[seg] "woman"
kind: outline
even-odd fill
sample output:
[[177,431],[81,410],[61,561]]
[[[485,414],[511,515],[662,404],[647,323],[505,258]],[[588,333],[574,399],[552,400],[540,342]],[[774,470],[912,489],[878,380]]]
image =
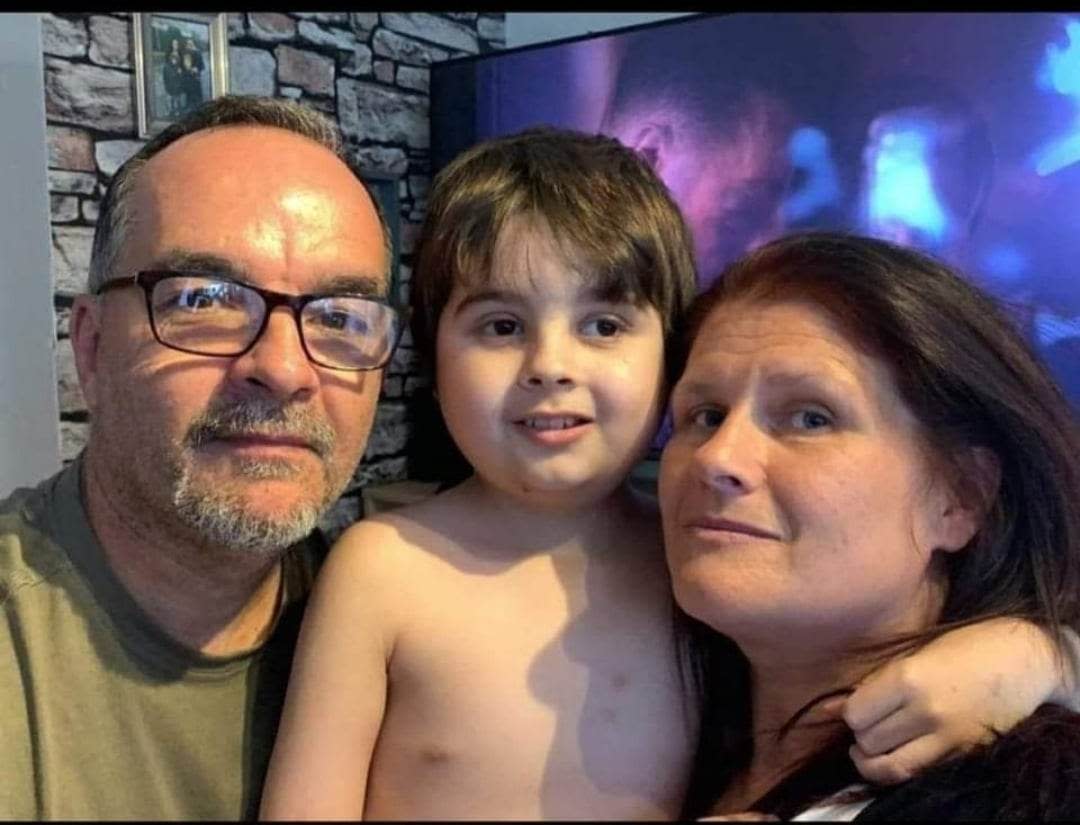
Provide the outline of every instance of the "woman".
[[699,623],[698,661],[709,709],[685,813],[692,816],[747,811],[789,817],[845,790],[849,806],[825,809],[831,817],[1074,818],[1080,815],[1080,716],[1048,705],[1006,735],[876,796],[862,787],[847,755],[852,739],[818,713],[823,700],[849,691],[873,666],[916,649],[950,629],[991,617],[1016,616],[1053,628],[1078,625],[1080,613],[1080,441],[1067,401],[993,302],[939,262],[885,242],[833,234],[805,234],[779,239],[731,266],[697,304],[688,328],[685,367],[671,397],[675,429],[663,457],[659,482],[665,541],[677,602]]

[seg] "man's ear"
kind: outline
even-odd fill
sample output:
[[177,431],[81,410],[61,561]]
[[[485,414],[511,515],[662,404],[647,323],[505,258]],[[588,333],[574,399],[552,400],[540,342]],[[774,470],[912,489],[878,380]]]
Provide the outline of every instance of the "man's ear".
[[993,451],[984,447],[973,447],[965,450],[956,460],[956,476],[948,486],[948,490],[942,497],[936,544],[937,548],[949,552],[961,550],[970,542],[981,526],[997,495],[1001,477],[1000,461]]
[[661,174],[673,148],[673,130],[669,124],[653,121],[645,124],[634,132],[628,145],[642,156],[657,175]]
[[98,297],[84,294],[75,297],[70,318],[70,339],[81,388],[89,410],[92,414],[96,406],[98,382],[98,352],[100,339],[102,307]]

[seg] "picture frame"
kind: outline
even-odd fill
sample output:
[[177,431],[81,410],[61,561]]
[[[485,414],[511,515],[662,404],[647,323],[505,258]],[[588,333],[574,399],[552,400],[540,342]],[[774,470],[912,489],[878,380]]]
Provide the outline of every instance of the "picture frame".
[[132,14],[138,135],[141,139],[151,137],[204,101],[228,93],[228,64],[227,13],[136,12]]

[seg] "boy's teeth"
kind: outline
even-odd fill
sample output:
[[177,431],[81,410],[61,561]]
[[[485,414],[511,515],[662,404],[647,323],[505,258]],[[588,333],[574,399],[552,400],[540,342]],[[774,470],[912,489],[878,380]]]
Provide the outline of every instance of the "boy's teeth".
[[525,422],[528,427],[540,430],[548,430],[563,429],[571,427],[575,425],[576,419],[569,417],[561,418],[545,418],[541,419],[535,418],[528,418]]

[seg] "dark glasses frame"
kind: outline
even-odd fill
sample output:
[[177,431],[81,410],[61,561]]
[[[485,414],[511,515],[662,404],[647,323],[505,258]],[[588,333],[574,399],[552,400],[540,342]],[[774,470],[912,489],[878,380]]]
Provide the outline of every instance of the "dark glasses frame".
[[[110,280],[94,292],[99,295],[109,291],[134,285],[142,289],[151,330],[157,342],[170,349],[207,357],[237,357],[250,351],[264,334],[272,311],[281,305],[290,309],[297,328],[301,345],[309,361],[329,369],[352,372],[371,371],[384,368],[389,362],[401,341],[407,321],[408,308],[398,306],[383,297],[351,294],[312,294],[292,295],[263,288],[227,277],[203,272],[153,269],[137,271],[133,277]],[[199,277],[237,285],[252,291],[261,297],[265,305],[262,322],[248,345],[231,353],[207,353],[182,347],[162,340],[156,325],[152,299],[153,290],[161,281],[175,277]],[[313,301],[341,297],[363,300],[383,306],[393,313],[393,334],[385,357],[377,365],[366,367],[346,367],[326,363],[313,356],[308,347],[301,319],[302,310]]]

